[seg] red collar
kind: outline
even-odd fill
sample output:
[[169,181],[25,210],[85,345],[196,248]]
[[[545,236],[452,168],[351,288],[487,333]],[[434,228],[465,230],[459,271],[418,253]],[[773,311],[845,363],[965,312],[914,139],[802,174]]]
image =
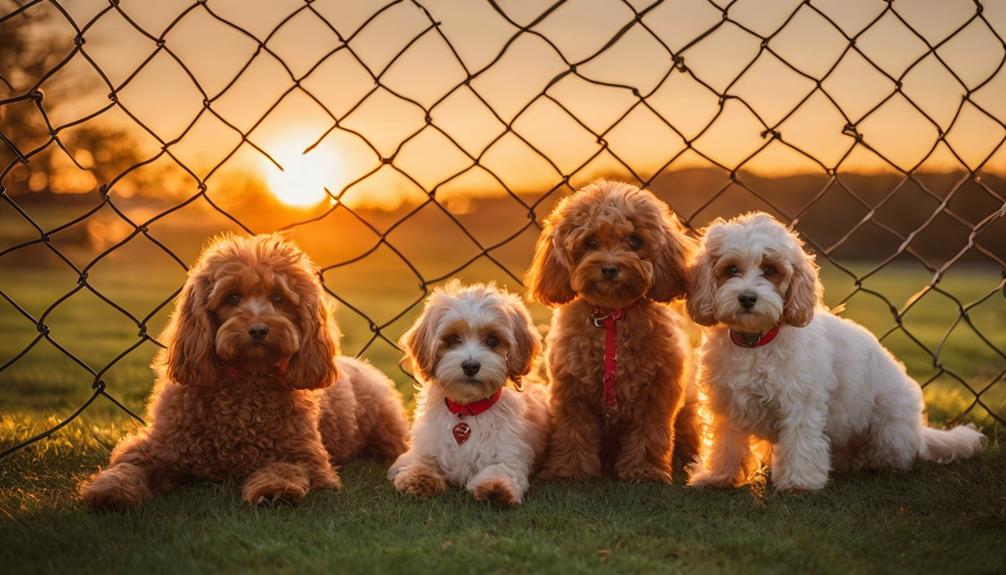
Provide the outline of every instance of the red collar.
[[461,416],[467,415],[470,416],[476,416],[486,411],[494,405],[500,398],[502,394],[502,387],[492,395],[486,398],[467,404],[463,404],[455,402],[445,396],[445,403],[449,411],[454,414]]
[[627,312],[637,307],[642,300],[638,300],[624,307],[614,309],[595,307],[590,317],[595,327],[605,328],[604,366],[603,379],[604,405],[609,416],[617,406],[618,401],[617,394],[617,339],[618,331],[617,322],[623,318]]
[[750,348],[760,347],[766,345],[775,339],[779,332],[779,327],[778,324],[763,334],[741,332],[729,330],[730,339],[735,344],[741,347]]
[[[283,380],[286,374],[288,361],[279,361],[270,371],[264,374],[270,379]],[[248,377],[251,372],[250,371],[230,366],[224,366],[221,369],[226,379],[236,379]]]

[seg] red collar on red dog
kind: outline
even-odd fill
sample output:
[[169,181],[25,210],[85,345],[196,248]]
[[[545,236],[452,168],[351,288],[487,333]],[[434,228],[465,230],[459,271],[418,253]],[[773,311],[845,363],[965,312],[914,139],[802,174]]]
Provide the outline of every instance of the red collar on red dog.
[[611,309],[595,307],[590,317],[595,327],[605,329],[604,365],[603,378],[604,406],[609,412],[617,406],[617,339],[618,331],[617,322],[624,318],[625,314],[638,306],[641,300],[638,300],[624,307]]
[[741,332],[729,330],[730,339],[736,345],[747,348],[754,348],[766,345],[775,339],[779,332],[780,326],[776,325],[766,332],[762,334]]
[[[247,377],[256,371],[230,366],[225,366],[221,368],[225,378],[232,380]],[[264,372],[269,379],[281,380],[285,379],[288,363],[287,361],[279,361],[269,372]]]

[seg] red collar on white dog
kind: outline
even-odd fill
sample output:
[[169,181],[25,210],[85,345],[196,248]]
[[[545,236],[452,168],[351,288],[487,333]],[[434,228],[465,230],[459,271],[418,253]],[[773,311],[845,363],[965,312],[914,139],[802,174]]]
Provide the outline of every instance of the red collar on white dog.
[[[476,416],[490,409],[500,398],[502,394],[502,387],[492,395],[486,398],[467,404],[463,404],[455,402],[445,396],[445,404],[449,411],[461,418],[466,415],[471,416]],[[455,440],[459,445],[463,443],[469,438],[471,431],[471,427],[466,423],[461,421],[452,428],[452,433]]]
[[766,345],[775,339],[779,332],[779,327],[777,324],[763,334],[740,332],[732,330],[729,331],[730,338],[733,343],[739,346],[747,348],[754,348]]
[[467,404],[463,404],[455,402],[445,396],[445,403],[449,411],[454,414],[461,416],[467,415],[474,416],[481,414],[493,406],[498,401],[502,394],[502,387],[492,395],[486,398]]
[[595,327],[605,329],[604,367],[603,378],[604,403],[606,414],[610,416],[617,406],[617,339],[618,331],[617,322],[623,318],[627,312],[638,306],[640,299],[624,307],[611,309],[595,307],[590,317]]

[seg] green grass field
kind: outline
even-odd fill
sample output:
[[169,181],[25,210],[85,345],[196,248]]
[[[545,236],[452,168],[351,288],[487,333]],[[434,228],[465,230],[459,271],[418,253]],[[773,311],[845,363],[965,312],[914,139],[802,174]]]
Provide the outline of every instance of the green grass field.
[[[430,502],[397,497],[378,465],[360,461],[344,468],[345,492],[315,494],[297,508],[244,509],[234,485],[189,487],[154,501],[142,509],[119,515],[90,514],[75,504],[76,483],[104,463],[117,439],[136,424],[101,396],[79,418],[52,437],[0,462],[0,565],[8,572],[220,572],[253,571],[312,572],[687,572],[994,572],[1004,563],[1001,537],[1006,523],[1006,461],[997,427],[983,406],[974,407],[965,418],[982,425],[993,440],[985,453],[974,460],[948,466],[924,465],[911,474],[861,474],[839,477],[823,493],[779,496],[759,485],[734,492],[698,492],[680,486],[624,485],[605,480],[572,486],[534,483],[524,507],[508,512],[478,505],[458,491]],[[35,434],[69,414],[91,395],[92,375],[43,341],[0,374],[0,450]],[[137,327],[85,289],[63,302],[44,319],[54,339],[98,371],[138,341]],[[326,275],[330,288],[382,324],[422,294],[414,281],[396,281],[378,266]],[[138,317],[145,317],[182,282],[182,272],[136,273],[126,266],[95,271],[89,280],[99,290]],[[963,323],[951,330],[939,354],[940,363],[978,390],[991,383],[1004,367],[1003,359]],[[0,269],[0,288],[35,317],[76,285],[76,276],[53,269]],[[156,348],[148,341],[120,359],[103,376],[111,394],[138,412],[151,385],[149,361]],[[904,316],[904,329],[934,351],[959,315],[955,302],[931,292]],[[900,308],[930,277],[905,266],[892,266],[865,281],[862,287],[885,294]],[[946,373],[925,389],[933,421],[956,419],[975,397]],[[1002,280],[996,269],[952,269],[939,286],[968,304],[990,293]],[[0,362],[7,362],[38,334],[34,326],[0,300]],[[998,293],[970,312],[971,322],[1000,349],[1006,349],[1006,300]],[[845,313],[881,335],[895,323],[885,303],[863,291],[850,299]],[[884,340],[921,381],[937,372],[931,357],[900,329]],[[411,407],[413,382],[398,368],[399,352],[379,339],[363,354],[395,379]],[[359,352],[372,336],[368,323],[344,306],[339,313],[346,353]],[[824,270],[829,303],[835,303],[852,291],[852,282],[835,269]],[[983,395],[985,404],[1000,417],[1006,415],[1006,382],[999,382]],[[393,340],[414,316],[415,310],[385,330]],[[151,319],[147,331],[158,333],[170,305]],[[492,270],[475,265],[466,279],[493,278]],[[535,318],[544,325],[548,311],[535,306]]]

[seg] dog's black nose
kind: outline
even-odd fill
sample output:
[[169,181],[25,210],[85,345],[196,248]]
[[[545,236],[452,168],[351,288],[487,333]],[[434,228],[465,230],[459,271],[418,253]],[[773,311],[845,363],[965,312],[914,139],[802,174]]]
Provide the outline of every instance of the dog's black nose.
[[757,295],[747,292],[738,295],[737,299],[743,308],[749,310],[753,308],[756,303],[758,299]]
[[619,267],[612,265],[602,266],[601,270],[603,275],[608,278],[615,278],[619,273]]
[[267,325],[261,324],[254,324],[249,327],[248,332],[249,336],[254,340],[259,341],[263,340],[269,333],[269,329]]
[[466,376],[471,377],[475,376],[479,371],[481,366],[479,362],[471,360],[465,360],[461,365],[463,371]]

